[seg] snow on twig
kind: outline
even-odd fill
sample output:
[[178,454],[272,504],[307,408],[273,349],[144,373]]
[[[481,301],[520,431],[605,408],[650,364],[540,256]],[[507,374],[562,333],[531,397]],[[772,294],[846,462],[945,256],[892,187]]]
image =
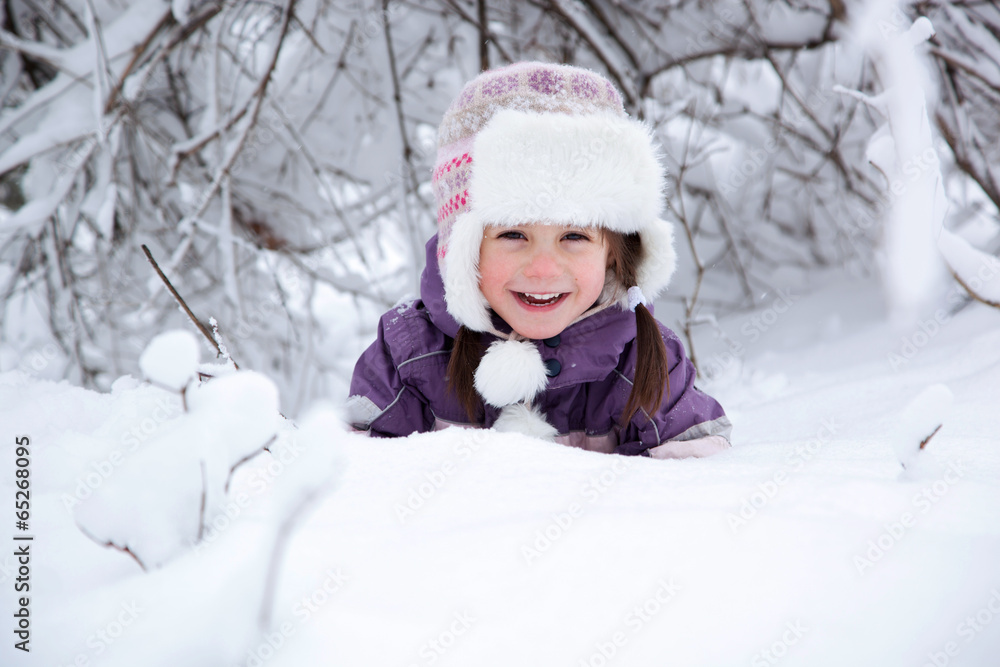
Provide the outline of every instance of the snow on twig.
[[[147,259],[178,304],[188,316],[198,329],[216,350],[219,355],[223,354],[221,348],[203,322],[198,319],[156,262],[147,246],[144,243],[141,247],[145,254]],[[235,368],[239,370],[239,366],[231,356],[228,358],[232,361]]]
[[[195,210],[184,216],[177,226],[182,230],[195,224],[198,218],[205,212],[222,185],[223,180],[228,176],[256,124],[265,96],[279,58],[289,28],[291,13],[297,0],[287,0],[282,12],[279,34],[270,60],[259,83],[251,96],[254,102],[250,118],[245,124],[241,133],[222,165],[216,170],[209,187],[202,195],[201,200]],[[170,270],[175,270],[184,254],[175,253],[171,260]]]
[[73,61],[67,57],[63,50],[52,47],[39,42],[27,41],[5,30],[0,27],[0,48],[7,48],[45,62],[74,77],[84,74],[81,70],[75,67]]
[[1000,309],[1000,301],[994,301],[986,298],[981,295],[966,282],[959,275],[953,268],[949,267],[951,274],[954,278],[967,292],[971,298],[985,305]]
[[94,49],[93,88],[93,106],[97,130],[96,134],[99,143],[104,144],[106,128],[103,123],[107,99],[110,95],[110,78],[108,58],[103,35],[93,0],[85,0],[85,15],[92,44]]
[[126,545],[120,546],[111,541],[100,541],[91,534],[78,523],[76,523],[76,527],[80,530],[81,533],[96,544],[103,547],[110,548],[130,556],[139,566],[144,572],[148,572],[148,568],[138,556]]

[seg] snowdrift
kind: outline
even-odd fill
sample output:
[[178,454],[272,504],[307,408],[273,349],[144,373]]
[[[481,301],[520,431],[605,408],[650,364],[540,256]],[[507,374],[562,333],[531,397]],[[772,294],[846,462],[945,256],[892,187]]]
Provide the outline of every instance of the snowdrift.
[[[281,418],[266,378],[238,372],[180,395],[125,376],[105,395],[17,373],[0,374],[3,467],[14,470],[16,436],[30,438],[31,517],[30,522],[30,544],[30,649],[16,651],[9,631],[3,645],[3,665],[360,665],[878,665],[996,665],[1000,642],[1000,313],[974,303],[924,336],[872,326],[850,337],[815,335],[792,320],[830,327],[805,301],[780,323],[812,339],[808,347],[777,340],[751,364],[723,364],[710,389],[735,421],[733,450],[708,459],[663,461],[588,453],[515,435],[453,429],[386,442],[343,432],[332,410],[319,409],[296,425]],[[18,565],[10,547],[0,559],[3,613],[11,624]],[[15,477],[5,473],[0,484],[12,504]],[[918,441],[937,423],[943,427],[920,450]]]

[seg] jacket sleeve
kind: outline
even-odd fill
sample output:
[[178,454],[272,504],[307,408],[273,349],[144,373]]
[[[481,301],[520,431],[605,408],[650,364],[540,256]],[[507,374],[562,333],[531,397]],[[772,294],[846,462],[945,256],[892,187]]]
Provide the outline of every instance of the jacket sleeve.
[[398,437],[431,430],[433,423],[433,416],[423,395],[407,383],[399,370],[399,356],[405,357],[407,343],[396,317],[389,319],[390,312],[381,318],[376,341],[362,354],[355,366],[350,388],[350,396],[345,406],[348,422],[355,429],[379,437]]
[[[683,345],[674,332],[660,323],[667,352],[669,368],[668,382],[660,408],[652,416],[640,409],[620,435],[619,453],[650,456],[656,458],[677,458],[709,456],[730,447],[731,424],[720,404],[713,398],[695,387],[696,372],[692,363],[686,355]],[[627,368],[634,374],[635,360],[630,358]]]

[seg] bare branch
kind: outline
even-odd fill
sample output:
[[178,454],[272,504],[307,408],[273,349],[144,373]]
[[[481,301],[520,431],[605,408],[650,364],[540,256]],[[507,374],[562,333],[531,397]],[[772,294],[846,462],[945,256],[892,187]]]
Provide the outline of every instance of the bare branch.
[[109,540],[103,542],[97,539],[85,529],[77,523],[77,528],[89,539],[100,546],[113,549],[127,555],[133,559],[145,573],[148,569],[138,556],[126,545],[121,547]]
[[[141,247],[145,254],[147,259],[154,269],[175,300],[188,316],[202,334],[216,350],[219,355],[222,356],[222,351],[218,344],[205,324],[198,319],[164,273],[155,260],[147,246],[144,243]],[[240,368],[234,359],[233,364],[236,369]]]
[[957,273],[954,269],[949,266],[949,271],[956,281],[962,286],[972,299],[991,307],[1000,309],[1000,302],[996,302],[985,298],[969,286]]
[[939,424],[933,431],[920,442],[919,447],[920,450],[923,450],[925,447],[938,431],[942,428],[943,424]]

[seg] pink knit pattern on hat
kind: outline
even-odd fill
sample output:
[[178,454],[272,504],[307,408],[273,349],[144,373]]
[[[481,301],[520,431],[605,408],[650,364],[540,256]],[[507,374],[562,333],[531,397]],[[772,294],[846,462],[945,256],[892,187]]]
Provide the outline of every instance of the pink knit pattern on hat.
[[523,62],[484,72],[466,85],[446,112],[439,129],[437,158],[432,176],[432,183],[437,209],[439,260],[445,257],[452,227],[457,217],[470,209],[469,185],[474,164],[473,146],[476,135],[499,110],[508,109],[546,113],[564,113],[570,115],[583,115],[609,112],[625,117],[621,96],[605,78],[591,71],[572,66],[531,62]]

